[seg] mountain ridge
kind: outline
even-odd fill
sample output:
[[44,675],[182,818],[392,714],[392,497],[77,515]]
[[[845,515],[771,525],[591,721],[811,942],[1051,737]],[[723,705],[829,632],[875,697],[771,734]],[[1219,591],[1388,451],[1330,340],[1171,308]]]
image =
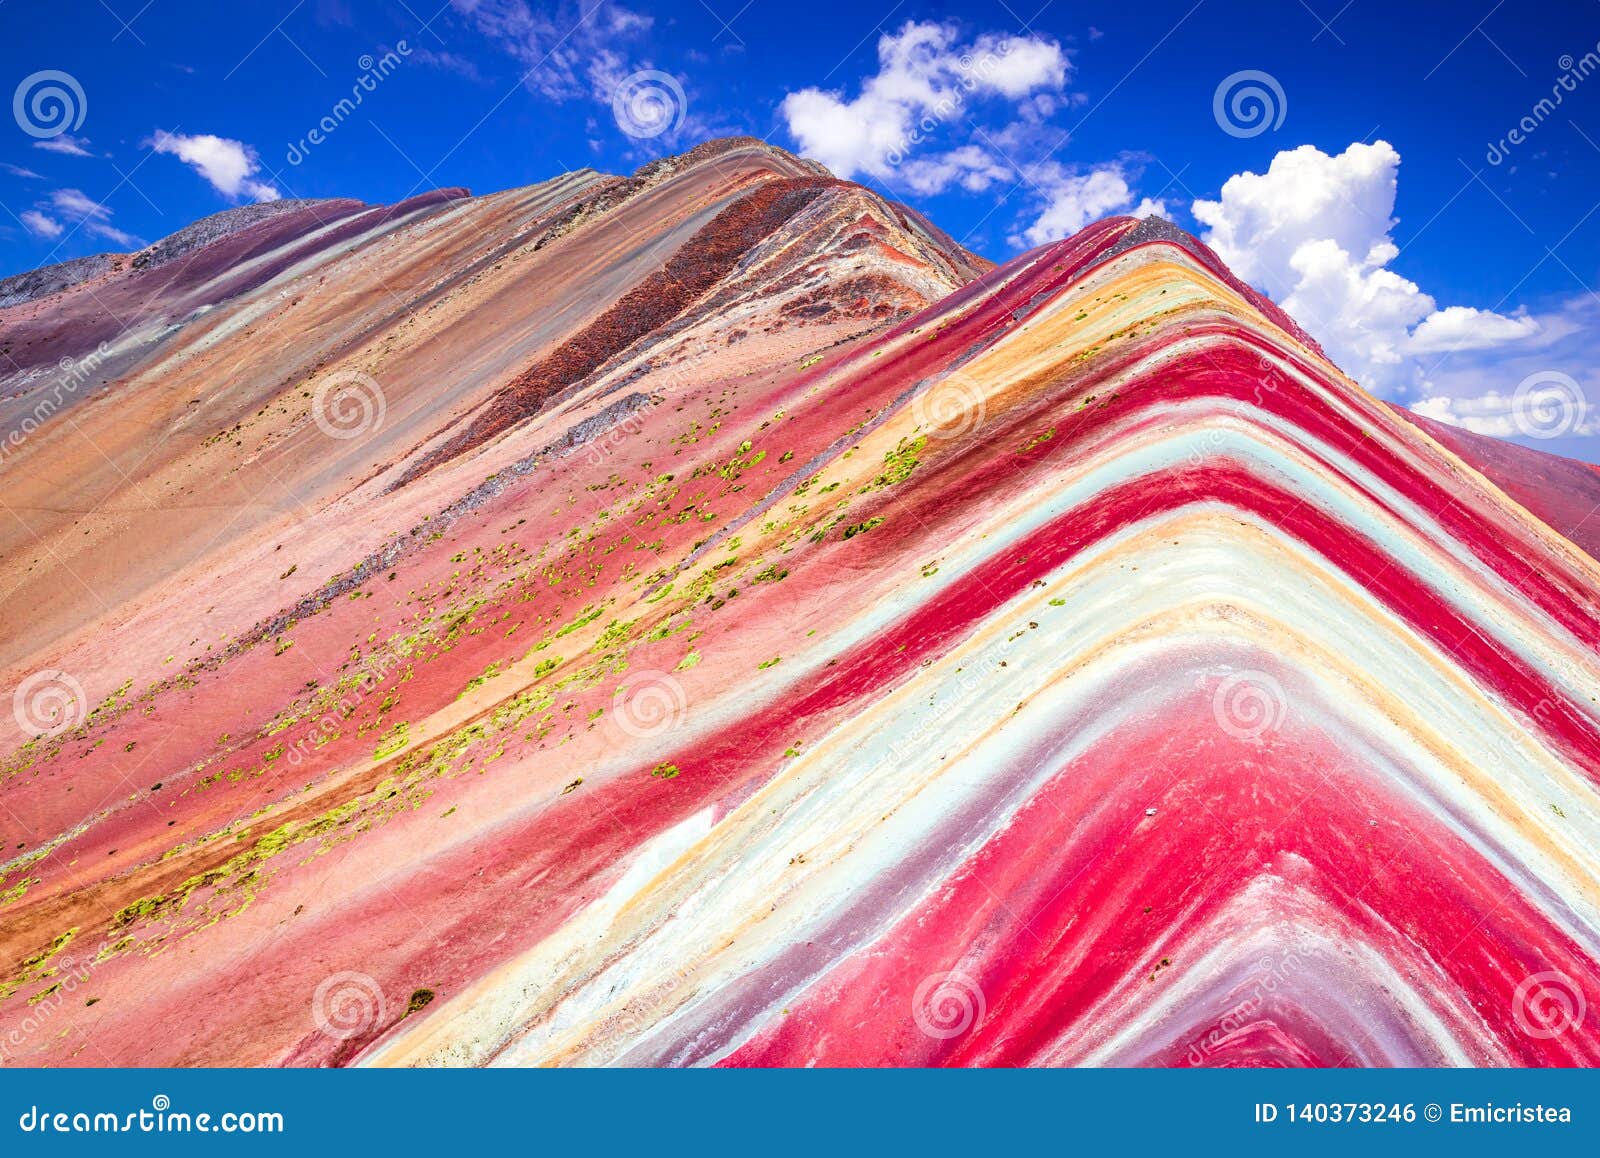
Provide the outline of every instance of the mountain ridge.
[[[1600,1027],[1580,991],[1600,952],[1599,564],[1552,527],[1583,524],[1542,460],[1445,438],[1346,379],[1292,320],[1171,223],[1113,217],[991,269],[909,212],[778,151],[736,140],[619,179],[579,173],[484,198],[443,198],[290,230],[294,212],[213,243],[253,254],[199,278],[169,272],[148,317],[187,319],[104,370],[110,385],[39,426],[0,472],[0,497],[29,524],[0,545],[6,673],[19,705],[0,769],[0,1028],[17,1027],[45,1001],[65,1035],[24,1035],[21,1059],[58,1064],[1428,1064],[1594,1064]],[[755,221],[697,282],[698,252],[729,211]],[[82,341],[34,302],[34,343]],[[515,412],[453,445],[509,396]],[[685,287],[652,315],[665,270]],[[761,218],[794,189],[805,204]]]

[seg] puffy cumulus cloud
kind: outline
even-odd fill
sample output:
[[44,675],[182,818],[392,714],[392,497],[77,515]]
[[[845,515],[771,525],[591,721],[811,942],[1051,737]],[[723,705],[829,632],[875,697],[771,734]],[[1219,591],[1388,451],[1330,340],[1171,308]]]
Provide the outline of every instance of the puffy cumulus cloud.
[[1414,354],[1432,354],[1489,349],[1511,342],[1533,337],[1541,331],[1541,323],[1525,313],[1509,316],[1469,307],[1450,306],[1430,314],[1412,333],[1409,349]]
[[1204,239],[1240,277],[1262,287],[1277,300],[1289,295],[1298,280],[1288,264],[1294,253],[1305,243],[1328,240],[1363,262],[1382,264],[1394,256],[1390,231],[1400,155],[1384,140],[1370,145],[1353,144],[1342,154],[1331,158],[1310,144],[1276,154],[1266,174],[1239,173],[1226,180],[1219,201],[1197,200],[1192,208],[1195,218],[1210,229]]
[[1127,213],[1133,216],[1167,216],[1167,208],[1163,201],[1142,198],[1135,204],[1137,195],[1123,166],[1115,163],[1094,168],[1086,172],[1075,172],[1057,163],[1048,163],[1029,170],[1026,174],[1029,184],[1043,205],[1038,218],[1011,241],[1016,244],[1040,245],[1069,236],[1094,221],[1109,215]]
[[1068,55],[1057,42],[1036,36],[985,34],[964,45],[954,24],[909,21],[897,31],[884,34],[878,42],[878,71],[862,81],[857,96],[811,87],[787,94],[779,110],[801,152],[823,163],[840,178],[867,176],[930,195],[955,185],[977,192],[1010,174],[1010,167],[988,149],[974,143],[912,159],[912,153],[966,118],[969,102],[985,98],[1027,103],[1062,89],[1072,68]]
[[19,219],[27,230],[35,236],[47,240],[59,237],[64,231],[64,226],[58,221],[44,213],[37,210],[27,210],[20,214]]
[[1505,438],[1516,435],[1516,427],[1512,417],[1513,402],[1512,396],[1491,391],[1476,398],[1429,397],[1411,405],[1410,410],[1424,417],[1477,433]]
[[1600,300],[1584,293],[1536,311],[1530,319],[1514,315],[1510,321],[1534,321],[1539,329],[1534,335],[1499,346],[1473,345],[1471,333],[1451,351],[1427,358],[1423,397],[1410,405],[1419,414],[1481,434],[1507,438],[1548,451],[1596,461],[1600,455],[1594,436],[1600,435]]
[[1434,311],[1434,302],[1416,284],[1390,270],[1370,255],[1367,260],[1357,259],[1330,239],[1303,242],[1287,256],[1284,274],[1293,281],[1293,290],[1279,300],[1283,307],[1318,340],[1335,363],[1370,390],[1391,394],[1405,391],[1414,381],[1409,351],[1410,331]]
[[1066,55],[1057,42],[1034,36],[984,34],[975,41],[969,54],[973,62],[972,68],[982,85],[1010,99],[1018,100],[1040,90],[1058,90],[1063,87],[1070,66]]
[[1426,378],[1423,356],[1496,348],[1538,335],[1539,320],[1456,306],[1439,309],[1433,297],[1389,267],[1399,253],[1391,235],[1400,156],[1387,141],[1353,145],[1334,157],[1308,145],[1276,154],[1266,173],[1238,173],[1223,184],[1219,199],[1194,201],[1191,212],[1206,229],[1201,238],[1242,278],[1262,288],[1315,337],[1339,366],[1369,389],[1391,396],[1413,393]]
[[158,130],[146,144],[156,152],[175,156],[193,168],[221,194],[233,200],[246,199],[259,202],[278,200],[281,195],[274,185],[256,180],[254,175],[261,171],[256,151],[239,141],[207,134],[183,135]]
[[914,192],[931,195],[955,185],[970,193],[983,192],[995,183],[1012,177],[1013,173],[1009,166],[1001,163],[980,146],[967,145],[927,158],[913,158],[902,164],[899,180]]
[[1410,408],[1414,413],[1475,433],[1525,442],[1534,438],[1542,442],[1556,437],[1588,438],[1600,433],[1600,415],[1570,378],[1562,381],[1536,382],[1510,394],[1495,390],[1469,397],[1433,396],[1412,404]]

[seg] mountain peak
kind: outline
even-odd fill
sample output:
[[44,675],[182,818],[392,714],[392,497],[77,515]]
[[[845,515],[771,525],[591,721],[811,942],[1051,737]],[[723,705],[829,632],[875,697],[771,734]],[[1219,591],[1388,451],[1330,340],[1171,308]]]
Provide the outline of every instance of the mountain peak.
[[1561,532],[1583,520],[1549,497],[1552,464],[1433,433],[1343,376],[1294,322],[1170,221],[1113,217],[994,268],[909,209],[753,138],[728,138],[614,177],[585,169],[484,197],[440,189],[391,207],[317,201],[178,234],[160,263],[108,265],[7,308],[0,500],[20,517],[0,526],[0,669],[17,695],[0,754],[0,844],[6,844],[0,1033],[28,1014],[64,945],[95,963],[95,1007],[59,1006],[63,1033],[20,1035],[19,1061],[130,1064],[1595,1064],[1600,1035],[1582,1003],[1563,1033],[1527,1032],[1531,988],[1595,974],[1600,693],[1600,566]]

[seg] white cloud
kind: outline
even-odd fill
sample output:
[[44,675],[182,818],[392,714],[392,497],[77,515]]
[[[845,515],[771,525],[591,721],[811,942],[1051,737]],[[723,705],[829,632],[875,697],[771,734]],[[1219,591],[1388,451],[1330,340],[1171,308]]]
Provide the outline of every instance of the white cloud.
[[27,210],[20,214],[20,219],[29,232],[40,238],[51,239],[58,237],[64,232],[64,226],[59,222],[45,214],[36,210]]
[[1433,396],[1414,403],[1409,407],[1413,412],[1445,424],[1496,437],[1508,437],[1516,432],[1511,416],[1511,397],[1492,391],[1475,399],[1458,399],[1445,396]]
[[522,82],[532,91],[561,102],[589,96],[609,106],[616,79],[638,70],[626,63],[625,43],[642,40],[654,23],[653,18],[608,0],[574,0],[536,9],[525,0],[451,0],[452,8],[527,70]]
[[48,200],[38,202],[35,209],[24,212],[20,217],[26,227],[37,236],[52,239],[63,236],[65,229],[63,221],[72,222],[75,232],[81,229],[86,235],[102,238],[126,249],[136,248],[144,244],[140,239],[111,224],[112,210],[102,202],[97,202],[76,188],[63,188],[52,191]]
[[1194,217],[1211,228],[1203,239],[1245,280],[1261,285],[1276,299],[1292,293],[1298,280],[1289,267],[1290,258],[1304,243],[1329,239],[1341,249],[1365,261],[1375,246],[1392,245],[1389,236],[1396,190],[1399,156],[1387,142],[1355,144],[1334,158],[1309,145],[1276,154],[1266,174],[1240,173],[1227,179],[1219,201],[1195,201]]
[[1528,318],[1538,324],[1538,333],[1499,346],[1470,348],[1468,344],[1421,359],[1425,377],[1420,400],[1410,406],[1417,413],[1482,434],[1510,438],[1539,449],[1595,461],[1600,455],[1593,437],[1600,434],[1600,410],[1590,405],[1600,406],[1600,302],[1585,292],[1529,312]]
[[1129,213],[1134,216],[1168,216],[1164,202],[1144,198],[1134,205],[1136,194],[1122,165],[1114,163],[1097,167],[1086,172],[1074,172],[1054,161],[1028,170],[1027,175],[1030,186],[1045,206],[1035,222],[1012,240],[1017,244],[1042,245],[1071,235],[1092,222],[1112,214]]
[[1547,437],[1551,429],[1566,437],[1590,437],[1600,432],[1600,419],[1579,392],[1553,388],[1541,392],[1537,389],[1521,396],[1491,390],[1475,397],[1431,396],[1411,405],[1412,412],[1477,434],[1523,440]]
[[43,150],[60,154],[84,157],[89,157],[93,155],[88,148],[89,142],[87,138],[75,137],[67,133],[62,133],[56,136],[34,142],[33,147]]
[[474,83],[482,83],[484,79],[476,62],[471,57],[447,51],[439,52],[432,51],[425,46],[412,46],[410,57],[414,61],[458,75]]
[[73,220],[99,219],[108,219],[111,212],[103,203],[95,201],[75,188],[56,189],[51,195],[51,202],[55,208]]
[[[655,18],[611,0],[564,0],[536,6],[525,0],[450,0],[452,6],[472,27],[515,61],[526,89],[544,98],[558,102],[589,99],[606,109],[605,119],[627,142],[627,152],[639,156],[659,155],[744,129],[696,109],[684,75],[654,64],[649,55]],[[616,109],[620,106],[640,111],[643,100],[652,112],[663,111],[667,126],[641,134],[637,124],[625,124]],[[431,56],[428,62],[470,75],[461,59],[442,54]],[[731,37],[721,47],[725,53],[739,46]],[[693,50],[684,53],[688,58],[708,59],[704,53]],[[589,131],[597,130],[599,121],[590,121]],[[660,80],[661,72],[671,77],[670,83]],[[729,18],[737,24],[739,17],[730,11]]]
[[984,86],[1014,100],[1025,97],[1040,89],[1058,90],[1064,85],[1070,62],[1058,43],[1038,37],[985,34],[974,43],[971,54],[975,61],[973,69]]
[[1412,354],[1429,354],[1488,349],[1510,342],[1532,337],[1540,332],[1541,323],[1525,314],[1509,316],[1469,307],[1451,306],[1431,314],[1412,332],[1409,349]]
[[[39,202],[39,209],[49,208],[51,212],[74,223],[76,229],[81,229],[85,234],[106,240],[125,249],[138,248],[144,244],[141,239],[111,224],[112,211],[105,203],[96,201],[76,188],[61,188],[53,191],[48,202]],[[39,212],[40,217],[55,223],[55,218]]]
[[628,57],[622,53],[609,48],[600,48],[593,54],[586,71],[590,92],[597,101],[609,103],[617,89],[637,70],[630,65]]
[[14,176],[25,179],[42,179],[41,175],[29,169],[8,163],[0,163],[0,168]]
[[173,155],[191,166],[221,194],[235,200],[245,198],[259,202],[278,200],[281,194],[273,185],[256,180],[254,175],[260,171],[260,164],[255,150],[239,141],[211,135],[181,135],[158,130],[147,144],[156,152]]
[[1224,184],[1218,201],[1197,200],[1191,208],[1196,219],[1208,228],[1201,238],[1243,279],[1262,288],[1315,337],[1338,365],[1369,390],[1391,396],[1413,393],[1427,378],[1421,355],[1496,348],[1538,335],[1541,323],[1529,316],[1513,317],[1461,306],[1438,309],[1434,297],[1388,267],[1400,254],[1391,236],[1400,156],[1387,141],[1352,145],[1343,153],[1332,157],[1309,145],[1276,154],[1266,173],[1237,173]]
[[84,225],[85,231],[89,234],[109,241],[127,250],[142,248],[145,244],[143,239],[104,222],[89,222]]
[[817,159],[842,179],[863,175],[888,182],[898,179],[918,193],[936,193],[956,183],[975,192],[1004,177],[1010,169],[986,149],[972,143],[908,162],[912,152],[965,116],[969,100],[998,97],[1017,102],[1039,93],[1061,90],[1072,66],[1060,44],[1037,36],[986,34],[963,46],[957,29],[951,24],[909,21],[896,32],[883,34],[878,43],[878,71],[862,81],[859,93],[848,100],[842,92],[811,87],[787,94],[779,109],[802,154]]
[[967,145],[930,157],[908,159],[901,167],[899,180],[915,193],[934,194],[958,183],[965,191],[975,193],[983,192],[996,182],[1013,176],[1012,168],[999,162],[985,150],[975,145]]

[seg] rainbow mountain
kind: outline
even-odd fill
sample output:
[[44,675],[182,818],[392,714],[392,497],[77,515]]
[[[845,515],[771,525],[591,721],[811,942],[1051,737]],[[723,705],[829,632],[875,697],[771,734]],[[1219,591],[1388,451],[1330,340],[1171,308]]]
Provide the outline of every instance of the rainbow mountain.
[[391,207],[323,200],[228,212],[135,254],[89,259],[0,282],[0,684],[15,691],[0,739],[0,1053],[9,1065],[1590,1065],[1600,1060],[1600,696],[1598,478],[1588,467],[1427,423],[1366,394],[1290,319],[1169,222],[1115,217],[993,268],[914,212],[758,141],[733,138],[616,178],[586,170],[488,197],[441,189]]

